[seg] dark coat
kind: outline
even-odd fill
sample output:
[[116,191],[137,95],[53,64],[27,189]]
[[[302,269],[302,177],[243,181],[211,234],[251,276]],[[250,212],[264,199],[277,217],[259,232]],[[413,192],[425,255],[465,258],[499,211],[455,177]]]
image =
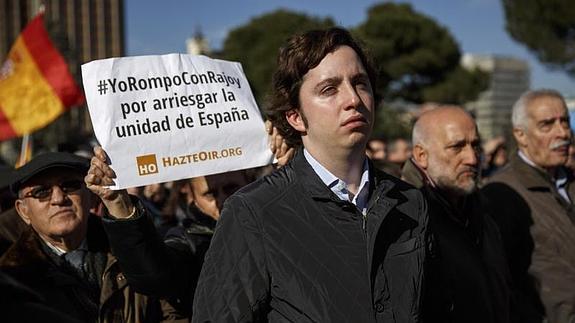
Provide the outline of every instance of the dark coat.
[[[192,206],[195,210],[193,216],[188,217],[184,223],[185,226],[178,226],[169,230],[164,238],[165,244],[171,248],[181,250],[190,256],[192,259],[186,271],[187,281],[186,280],[187,288],[182,295],[170,295],[170,297],[181,300],[181,304],[178,307],[179,313],[183,316],[192,317],[193,297],[201,269],[203,265],[205,256],[211,242],[216,224],[216,221],[207,215],[203,214],[196,208]],[[180,280],[180,285],[184,282]],[[179,265],[175,262],[173,265]]]
[[428,202],[429,217],[432,246],[427,262],[424,307],[424,318],[426,322],[461,322],[469,323],[508,322],[510,305],[509,294],[509,275],[500,234],[496,224],[488,213],[481,195],[477,192],[466,197],[463,209],[459,210],[450,205],[440,192],[427,184],[422,173],[409,159],[403,168],[403,175],[409,182],[417,187],[421,187]]
[[[551,322],[572,322],[575,318],[575,209],[573,203],[568,202],[560,196],[548,173],[529,165],[515,155],[507,166],[490,178],[483,190],[491,205],[491,211],[501,230],[511,274],[513,299],[512,316],[513,322],[542,322],[545,316]],[[572,202],[575,198],[575,186],[570,176],[566,189]]]
[[14,207],[11,208],[0,213],[0,256],[18,239],[21,233],[25,231],[28,227],[18,214]]
[[420,192],[407,184],[370,166],[370,185],[371,191],[367,214],[363,216],[353,204],[339,199],[317,176],[300,151],[288,165],[244,188],[227,200],[205,261],[195,295],[193,322],[253,321],[342,322],[420,322],[420,307],[423,281],[427,220],[426,204]]
[[73,323],[83,323],[81,321],[74,319],[64,313],[59,312],[49,306],[44,302],[42,297],[37,294],[8,275],[0,271],[0,308],[1,318],[3,323],[21,323],[44,322]]
[[0,268],[15,279],[25,284],[45,299],[47,305],[56,310],[69,315],[84,322],[157,322],[162,319],[161,304],[133,291],[121,271],[115,258],[111,255],[106,237],[98,218],[91,216],[87,238],[88,252],[87,258],[89,277],[83,277],[54,254],[50,253],[41,239],[30,226],[0,259]]
[[133,218],[121,220],[114,220],[108,214],[103,218],[104,227],[108,235],[112,249],[132,287],[137,291],[143,294],[170,300],[176,317],[181,318],[190,317],[192,313],[193,296],[203,262],[205,253],[209,246],[213,232],[211,228],[204,223],[197,222],[187,223],[188,228],[178,227],[171,229],[163,240],[153,223],[153,219],[144,206],[136,197],[132,196],[132,200],[136,207],[136,213]]

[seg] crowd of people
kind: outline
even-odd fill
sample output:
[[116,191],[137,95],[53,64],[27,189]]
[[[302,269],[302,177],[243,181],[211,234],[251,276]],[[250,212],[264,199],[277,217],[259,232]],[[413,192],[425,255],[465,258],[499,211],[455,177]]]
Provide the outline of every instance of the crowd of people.
[[441,105],[420,115],[414,125],[411,138],[371,138],[375,109],[376,74],[373,63],[349,32],[339,27],[296,34],[280,49],[270,102],[264,109],[271,148],[279,163],[273,166],[194,178],[125,190],[110,190],[116,176],[102,147],[95,147],[91,159],[64,152],[41,153],[19,169],[1,169],[0,276],[2,317],[16,321],[101,322],[467,322],[575,322],[575,196],[572,135],[566,103],[558,92],[544,89],[528,91],[513,105],[512,122],[517,151],[508,151],[508,145],[501,137],[482,143],[473,117],[461,107]]

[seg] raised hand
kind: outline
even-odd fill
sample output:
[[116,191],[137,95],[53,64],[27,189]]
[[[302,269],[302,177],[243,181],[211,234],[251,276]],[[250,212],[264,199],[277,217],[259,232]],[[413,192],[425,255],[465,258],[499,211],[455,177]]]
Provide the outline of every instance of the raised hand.
[[272,125],[271,121],[268,120],[265,122],[266,130],[269,136],[270,145],[270,149],[274,155],[278,162],[277,165],[279,167],[286,165],[293,157],[295,150],[294,148],[289,146],[279,132],[276,127]]
[[116,218],[126,218],[133,215],[134,207],[126,190],[111,190],[108,186],[113,185],[116,175],[107,162],[107,156],[105,151],[99,146],[94,147],[94,157],[92,157],[90,166],[85,181],[87,188],[99,197],[108,210],[109,214]]

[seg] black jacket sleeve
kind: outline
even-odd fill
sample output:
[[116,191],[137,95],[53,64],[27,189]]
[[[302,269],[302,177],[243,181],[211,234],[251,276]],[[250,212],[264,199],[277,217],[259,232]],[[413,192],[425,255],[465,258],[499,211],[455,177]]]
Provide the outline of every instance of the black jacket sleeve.
[[270,280],[266,265],[265,252],[266,247],[263,242],[263,232],[255,211],[243,200],[241,194],[232,196],[227,200],[217,226],[201,272],[194,300],[194,311],[193,322],[244,322],[265,321],[269,310]]
[[116,220],[108,216],[104,216],[103,223],[109,239],[112,252],[118,260],[123,273],[131,286],[140,293],[152,296],[167,298],[189,298],[193,293],[192,276],[190,272],[194,267],[196,260],[191,251],[184,243],[177,245],[171,244],[167,246],[157,232],[151,219],[142,205],[136,199],[137,213],[133,218]]

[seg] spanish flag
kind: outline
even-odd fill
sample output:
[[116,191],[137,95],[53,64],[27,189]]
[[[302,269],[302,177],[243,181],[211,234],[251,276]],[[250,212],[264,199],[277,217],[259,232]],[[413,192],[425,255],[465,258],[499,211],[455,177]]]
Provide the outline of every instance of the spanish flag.
[[70,107],[79,105],[84,102],[84,96],[69,71],[64,59],[52,43],[44,26],[43,14],[39,14],[31,20],[19,36],[8,54],[8,58],[0,70],[0,141],[29,134],[49,124]]

